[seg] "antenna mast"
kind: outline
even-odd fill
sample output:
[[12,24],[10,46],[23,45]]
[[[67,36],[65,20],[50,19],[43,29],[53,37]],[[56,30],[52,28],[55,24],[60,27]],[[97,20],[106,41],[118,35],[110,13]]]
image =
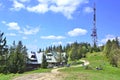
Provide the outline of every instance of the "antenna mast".
[[93,40],[93,47],[97,47],[97,34],[96,21],[96,6],[94,2],[94,7],[93,8],[94,12],[93,17],[93,27],[91,36]]

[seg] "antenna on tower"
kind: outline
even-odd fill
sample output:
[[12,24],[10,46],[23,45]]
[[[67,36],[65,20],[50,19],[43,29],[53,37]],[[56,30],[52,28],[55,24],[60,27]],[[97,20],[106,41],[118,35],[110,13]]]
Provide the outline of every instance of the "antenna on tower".
[[94,10],[93,19],[93,27],[91,36],[93,40],[93,46],[94,48],[97,47],[97,34],[96,21],[96,4],[94,2],[93,12]]

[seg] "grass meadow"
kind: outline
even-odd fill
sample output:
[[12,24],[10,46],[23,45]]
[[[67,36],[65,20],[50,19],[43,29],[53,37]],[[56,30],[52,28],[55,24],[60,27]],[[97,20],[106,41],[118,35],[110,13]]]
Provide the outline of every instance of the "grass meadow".
[[[120,68],[112,67],[108,62],[106,58],[105,58],[103,53],[88,53],[87,58],[84,58],[84,59],[89,61],[90,63],[90,65],[82,67],[73,68],[73,67],[66,68],[62,70],[59,71],[63,72],[65,75],[66,73],[66,75],[63,80],[120,80]],[[103,69],[101,70],[96,70],[96,67],[100,67]]]
[[15,77],[24,75],[25,74],[40,73],[45,72],[50,72],[52,70],[50,69],[40,69],[42,68],[35,70],[26,72],[22,74],[5,74],[7,75],[3,74],[0,74],[0,80],[11,80]]
[[[88,53],[86,58],[83,59],[86,60],[90,62],[91,63],[87,66],[79,67],[67,67],[63,69],[60,70],[64,76],[62,76],[62,80],[120,80],[120,68],[112,67],[104,56],[105,55],[102,52],[98,53]],[[12,80],[13,76],[14,77],[20,76],[26,74],[38,73],[45,72],[49,72],[52,70],[50,69],[38,69],[36,70],[35,70],[23,73],[24,74],[10,74],[4,75],[6,74],[0,74],[0,80]],[[96,67],[99,67],[103,69],[101,70],[96,70]]]

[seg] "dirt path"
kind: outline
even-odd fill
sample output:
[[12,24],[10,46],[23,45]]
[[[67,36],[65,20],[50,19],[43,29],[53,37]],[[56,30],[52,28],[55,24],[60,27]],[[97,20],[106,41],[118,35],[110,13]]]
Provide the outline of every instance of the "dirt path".
[[60,80],[60,76],[61,76],[63,75],[59,74],[54,73],[56,74],[52,73],[34,73],[32,74],[25,74],[25,75],[14,78],[13,80]]
[[[22,76],[17,77],[12,80],[61,80],[64,76],[61,72],[57,71],[64,68],[63,66],[62,68],[58,68],[52,69],[50,73],[37,73],[29,74],[25,74]],[[90,64],[89,63],[89,62],[84,60],[80,60],[85,63],[83,64],[86,65]],[[84,65],[77,65],[79,66],[70,66],[73,67],[79,67]]]
[[52,69],[50,73],[37,73],[29,74],[25,74],[21,76],[15,78],[12,80],[61,80],[62,76],[63,77],[62,73],[57,70],[62,69],[64,68],[54,68],[56,69]]

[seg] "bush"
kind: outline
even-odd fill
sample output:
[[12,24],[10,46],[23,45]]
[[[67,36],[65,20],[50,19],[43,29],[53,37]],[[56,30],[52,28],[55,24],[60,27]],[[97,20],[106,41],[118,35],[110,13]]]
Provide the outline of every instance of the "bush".
[[115,67],[120,67],[120,50],[118,49],[114,49],[116,50],[111,51],[110,55],[110,59],[108,60],[110,60],[110,64],[111,64]]
[[0,73],[7,74],[8,72],[8,67],[5,65],[1,66],[0,67]]

